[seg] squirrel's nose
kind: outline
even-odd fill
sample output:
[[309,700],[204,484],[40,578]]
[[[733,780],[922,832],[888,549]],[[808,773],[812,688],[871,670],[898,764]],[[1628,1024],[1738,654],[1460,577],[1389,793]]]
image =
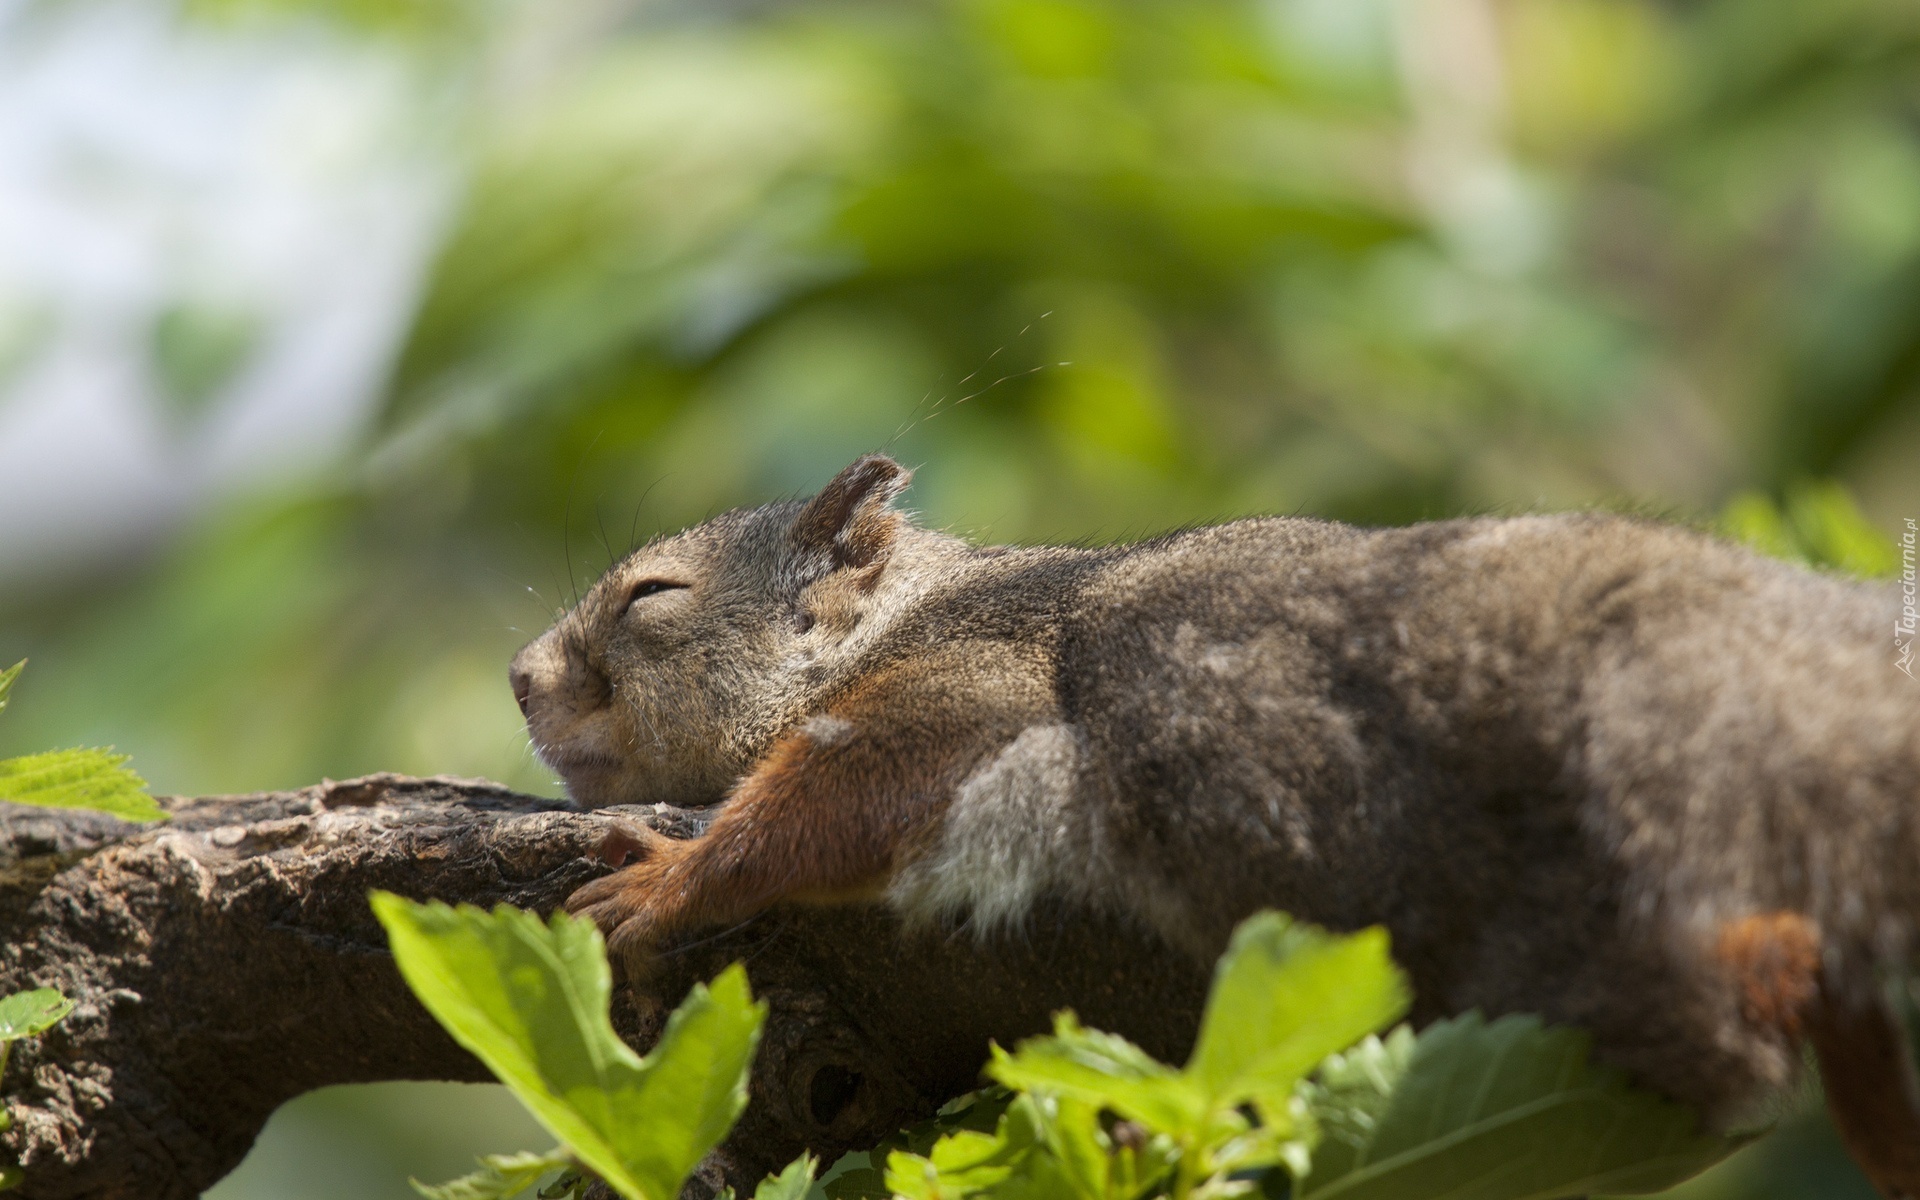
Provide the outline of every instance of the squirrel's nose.
[[529,715],[532,681],[530,672],[516,665],[510,669],[509,678],[514,697],[524,717]]

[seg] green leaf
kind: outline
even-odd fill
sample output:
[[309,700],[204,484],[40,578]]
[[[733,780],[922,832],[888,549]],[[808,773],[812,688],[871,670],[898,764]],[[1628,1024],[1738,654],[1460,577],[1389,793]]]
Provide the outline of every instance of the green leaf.
[[1845,487],[1832,481],[1798,483],[1787,488],[1783,505],[1761,493],[1749,491],[1731,497],[1718,517],[1720,532],[1774,557],[1868,577],[1892,577],[1901,567],[1900,549],[1892,539],[1864,516]]
[[[1018,1096],[1005,1106],[991,1132],[961,1127],[939,1137],[924,1156],[908,1150],[895,1150],[887,1155],[883,1194],[926,1200],[964,1196],[990,1190],[1001,1196],[1015,1173],[1032,1164],[1040,1138],[1039,1102],[1034,1096]],[[943,1109],[942,1117],[961,1120],[1002,1105],[999,1096],[986,1096],[962,1110]]]
[[1010,1176],[1018,1156],[1029,1150],[1031,1143],[1015,1146],[995,1135],[965,1129],[942,1138],[925,1157],[898,1150],[888,1155],[885,1179],[892,1194],[922,1200],[928,1197],[967,1195],[988,1189]]
[[0,800],[49,807],[92,809],[131,821],[167,820],[170,815],[147,794],[145,781],[124,766],[129,758],[106,749],[70,749],[0,760]]
[[584,1173],[575,1165],[563,1171],[550,1183],[535,1193],[537,1200],[577,1200],[591,1182],[591,1178]]
[[1355,1168],[1375,1134],[1401,1080],[1412,1060],[1417,1041],[1410,1027],[1401,1024],[1385,1040],[1371,1035],[1343,1054],[1332,1055],[1322,1063],[1305,1095],[1321,1136],[1312,1154],[1312,1168],[1324,1178],[1335,1178]]
[[[0,1075],[4,1075],[13,1042],[42,1033],[66,1017],[74,1009],[74,1003],[56,989],[42,988],[10,995],[0,1000]],[[0,1191],[19,1183],[20,1176],[9,1167],[0,1164]],[[13,1123],[11,1114],[0,1105],[0,1132],[11,1130]]]
[[[109,749],[68,749],[0,760],[0,800],[37,806],[92,809],[131,821],[167,820],[171,816],[146,793],[147,783],[124,765],[130,756],[115,754]],[[27,664],[25,659],[0,672],[0,711],[5,711],[13,685]]]
[[[1245,1190],[1248,1175],[1284,1164],[1294,1173],[1306,1169],[1311,1134],[1300,1082],[1321,1060],[1396,1018],[1408,1005],[1406,985],[1388,956],[1386,933],[1378,928],[1343,937],[1266,912],[1240,925],[1218,969],[1194,1053],[1185,1071],[1175,1071],[1119,1037],[1082,1028],[1072,1013],[1057,1013],[1053,1037],[1026,1040],[1010,1054],[996,1047],[988,1074],[1003,1084],[1029,1091],[1060,1187],[1077,1195],[1097,1197],[1149,1188],[1175,1161],[1188,1183],[1222,1196]],[[1119,1148],[1096,1119],[1103,1108],[1142,1127]]]
[[561,1147],[543,1154],[527,1152],[511,1155],[491,1155],[480,1158],[481,1170],[441,1185],[427,1185],[414,1178],[409,1180],[415,1191],[428,1200],[507,1200],[522,1193],[549,1172],[571,1166],[573,1159]]
[[75,1004],[56,989],[42,988],[10,995],[0,1001],[0,1045],[40,1034],[67,1016]]
[[1808,483],[1789,490],[1789,514],[1799,539],[1814,564],[1868,577],[1890,577],[1900,572],[1901,552],[1894,542],[1863,515],[1845,487],[1835,482]]
[[1275,1116],[1284,1110],[1298,1082],[1325,1058],[1394,1021],[1406,1011],[1410,999],[1404,979],[1389,957],[1387,932],[1379,927],[1340,937],[1269,911],[1241,923],[1219,964],[1198,1039],[1186,1072],[1216,1107],[1251,1100]]
[[888,1200],[893,1194],[887,1185],[884,1173],[879,1169],[870,1166],[849,1168],[823,1184],[823,1190],[828,1200]]
[[536,1193],[537,1200],[577,1200],[589,1184],[591,1180],[576,1167],[564,1171],[551,1183]]
[[154,374],[162,397],[171,403],[172,415],[181,421],[202,417],[259,347],[262,331],[261,319],[251,311],[184,301],[170,306],[161,312],[152,326],[151,345]]
[[474,1053],[577,1158],[630,1200],[674,1200],[691,1169],[727,1132],[746,1103],[746,1080],[766,1008],[751,999],[744,970],[736,963],[707,986],[697,986],[670,1018],[656,1048],[642,1060],[614,1034],[608,1015],[611,980],[599,932],[589,923],[556,912],[548,925],[533,914],[502,906],[489,914],[471,906],[413,903],[389,893],[374,892],[371,904],[388,932],[396,962],[413,992],[462,1046]]
[[1109,1193],[1114,1162],[1111,1143],[1101,1128],[1098,1107],[1078,1100],[1054,1097],[1028,1097],[1025,1102],[1036,1112],[1044,1143],[1074,1195],[1090,1200],[1098,1200]]
[[[1016,1163],[1014,1171],[1004,1180],[990,1190],[991,1200],[1066,1200],[1075,1196],[1082,1200],[1106,1200],[1106,1197],[1089,1196],[1083,1189],[1085,1180],[1070,1176],[1059,1158],[1053,1154],[1038,1151],[1026,1154]],[[1113,1197],[1126,1197],[1129,1193],[1116,1191],[1107,1194]]]
[[[1345,1082],[1360,1107],[1379,1114],[1373,1135],[1355,1153],[1318,1156],[1301,1193],[1322,1200],[1541,1200],[1598,1193],[1631,1194],[1662,1190],[1698,1172],[1739,1147],[1740,1141],[1699,1133],[1691,1110],[1629,1086],[1620,1074],[1588,1065],[1588,1038],[1573,1030],[1544,1028],[1535,1017],[1506,1017],[1489,1024],[1475,1014],[1432,1026],[1421,1034],[1384,1110],[1354,1081],[1350,1059]],[[1392,1064],[1372,1055],[1372,1066],[1390,1076]]]
[[1054,1035],[1022,1041],[1011,1054],[996,1046],[986,1073],[998,1082],[1018,1090],[1041,1091],[1103,1107],[1157,1130],[1176,1132],[1197,1126],[1206,1117],[1206,1098],[1190,1080],[1119,1036],[1084,1028],[1071,1011],[1056,1013]]
[[755,1192],[754,1200],[803,1200],[812,1186],[816,1175],[818,1160],[812,1154],[803,1154],[791,1163],[778,1175],[770,1175],[759,1184]]
[[1725,536],[1748,545],[1763,554],[1788,561],[1805,562],[1806,556],[1785,516],[1770,498],[1756,491],[1747,491],[1735,495],[1727,501],[1718,518],[1718,528]]

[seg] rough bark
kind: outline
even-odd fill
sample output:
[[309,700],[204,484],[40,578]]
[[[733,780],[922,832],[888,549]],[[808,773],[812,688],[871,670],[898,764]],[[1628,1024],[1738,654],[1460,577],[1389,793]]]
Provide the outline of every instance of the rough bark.
[[[365,898],[374,887],[422,898],[549,910],[602,867],[587,857],[614,816],[642,820],[673,836],[698,831],[701,813],[665,807],[587,811],[480,782],[381,775],[292,792],[168,801],[174,820],[144,829],[90,813],[0,806],[0,993],[54,985],[78,1003],[71,1017],[41,1038],[17,1044],[0,1089],[15,1122],[0,1144],[27,1172],[19,1194],[28,1200],[173,1200],[194,1197],[238,1164],[274,1108],[321,1085],[395,1079],[485,1080],[486,1071],[447,1037],[402,985]],[[667,949],[642,981],[616,989],[615,1023],[639,1050],[651,1044],[663,1013],[691,984],[740,959],[771,1010],[746,1115],[701,1178],[745,1189],[805,1147],[827,1156],[868,1144],[974,1084],[990,1038],[1008,1041],[1042,1030],[1054,1008],[1073,1006],[1092,1024],[1126,1033],[1163,1057],[1179,1058],[1192,1035],[1205,986],[1205,972],[1140,935],[1081,914],[1039,913],[1024,933],[981,942],[961,931],[905,934],[879,909],[787,909]]]

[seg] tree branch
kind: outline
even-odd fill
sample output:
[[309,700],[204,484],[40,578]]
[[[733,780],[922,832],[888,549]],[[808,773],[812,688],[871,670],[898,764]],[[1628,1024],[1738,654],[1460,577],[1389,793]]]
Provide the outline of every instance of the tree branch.
[[[95,814],[0,805],[0,995],[35,986],[56,986],[77,1002],[73,1014],[48,1034],[17,1046],[0,1087],[16,1124],[0,1141],[25,1168],[24,1200],[191,1200],[239,1163],[273,1109],[296,1094],[330,1084],[396,1079],[487,1080],[487,1072],[443,1033],[402,984],[365,897],[375,887],[417,898],[550,910],[603,867],[586,857],[615,815],[682,837],[699,830],[703,814],[664,806],[587,811],[480,782],[381,775],[283,793],[168,801],[174,820],[144,829]],[[652,1043],[664,1013],[692,983],[744,959],[757,994],[772,1006],[745,1117],[696,1182],[702,1191],[726,1182],[744,1190],[806,1147],[831,1157],[874,1142],[974,1084],[990,1038],[1007,1042],[1045,1029],[1050,1011],[1071,1005],[1091,1024],[1125,1033],[1164,1058],[1180,1059],[1195,1030],[1206,973],[1145,936],[1078,913],[1038,912],[1025,932],[981,942],[961,931],[904,932],[880,909],[788,909],[666,949],[636,985],[616,989],[615,1026],[641,1051]]]

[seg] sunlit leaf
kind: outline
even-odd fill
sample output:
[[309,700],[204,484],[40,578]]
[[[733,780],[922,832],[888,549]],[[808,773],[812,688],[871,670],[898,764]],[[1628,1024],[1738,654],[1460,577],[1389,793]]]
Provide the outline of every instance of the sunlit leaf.
[[724,1136],[746,1103],[746,1079],[766,1009],[749,995],[744,968],[731,966],[708,986],[696,986],[671,1017],[655,1049],[642,1060],[615,1035],[608,1016],[611,980],[599,932],[591,923],[555,913],[551,922],[503,905],[489,914],[471,906],[415,903],[378,891],[371,897],[403,976],[422,1002],[461,1045],[479,1057],[545,1127],[583,1162],[629,1200],[675,1200],[692,1167]]
[[169,814],[147,794],[145,781],[125,766],[130,758],[107,749],[81,748],[40,753],[0,760],[0,800],[38,806],[97,810],[130,821],[168,820]]
[[1122,1037],[1084,1028],[1073,1013],[1064,1011],[1055,1015],[1053,1036],[1024,1040],[1012,1054],[996,1046],[986,1073],[998,1082],[1017,1089],[1043,1091],[1106,1108],[1158,1130],[1177,1131],[1194,1127],[1205,1118],[1206,1098],[1198,1087],[1173,1068],[1159,1062]]
[[1536,1018],[1511,1016],[1492,1023],[1473,1015],[1433,1025],[1422,1033],[1382,1112],[1377,1089],[1357,1085],[1353,1067],[1390,1079],[1395,1065],[1369,1052],[1370,1063],[1345,1065],[1346,1090],[1376,1123],[1362,1148],[1317,1158],[1301,1193],[1322,1200],[1543,1200],[1592,1194],[1636,1194],[1667,1189],[1719,1160],[1742,1143],[1700,1132],[1692,1111],[1629,1085],[1619,1073],[1588,1065],[1588,1038],[1573,1030],[1544,1028]]
[[[851,1156],[853,1161],[822,1185],[827,1200],[882,1200],[894,1194],[887,1185],[885,1168],[891,1154],[897,1152],[927,1158],[942,1139],[961,1130],[1004,1136],[1009,1128],[1004,1119],[1011,1105],[1022,1101],[1002,1086],[991,1085],[958,1097],[942,1105],[934,1117],[885,1138],[872,1152]],[[1031,1143],[1030,1133],[1013,1133],[1013,1137]]]
[[416,1192],[429,1200],[510,1200],[538,1182],[547,1173],[570,1166],[573,1160],[563,1149],[558,1148],[545,1154],[525,1153],[481,1157],[479,1171],[441,1185],[427,1185],[414,1178],[409,1181]]
[[12,687],[26,665],[27,660],[23,659],[12,666],[0,671],[0,711],[4,711],[7,705]]
[[537,1200],[577,1200],[589,1185],[591,1178],[575,1166],[564,1171],[549,1184],[536,1193]]
[[1387,932],[1379,927],[1340,937],[1276,913],[1263,913],[1242,922],[1218,966],[1210,998],[1187,1073],[1218,1105],[1253,1100],[1277,1110],[1291,1097],[1296,1084],[1325,1058],[1394,1021],[1405,1012],[1410,999],[1404,979],[1389,957]]
[[1830,482],[1801,485],[1789,490],[1789,514],[1801,544],[1807,548],[1809,559],[1818,565],[1865,577],[1891,577],[1901,569],[1901,553],[1892,540],[1864,516],[1844,486]]
[[1075,1196],[1096,1200],[1108,1194],[1115,1164],[1112,1145],[1101,1127],[1098,1107],[1083,1101],[1065,1098],[1047,1097],[1027,1100],[1036,1111],[1044,1143]]
[[1758,492],[1742,492],[1727,502],[1717,521],[1721,532],[1770,556],[1867,577],[1887,577],[1897,573],[1901,565],[1900,549],[1891,538],[1868,520],[1843,485],[1829,481],[1794,485],[1787,489],[1783,505]]
[[754,1195],[754,1200],[804,1200],[814,1182],[819,1159],[810,1154],[802,1154],[777,1175],[770,1175],[759,1184]]
[[880,1169],[869,1166],[849,1168],[823,1184],[823,1190],[828,1200],[885,1200],[893,1194],[887,1184],[884,1172]]
[[[1338,935],[1267,912],[1241,924],[1219,966],[1194,1053],[1182,1072],[1157,1062],[1124,1038],[1083,1028],[1071,1012],[1057,1013],[1052,1037],[1029,1039],[1009,1053],[996,1047],[988,1074],[1003,1084],[1029,1091],[1061,1185],[1078,1194],[1103,1196],[1114,1188],[1116,1163],[1127,1188],[1144,1186],[1164,1170],[1176,1146],[1187,1159],[1181,1170],[1223,1181],[1283,1164],[1296,1171],[1305,1169],[1311,1135],[1298,1085],[1321,1060],[1394,1019],[1407,1008],[1407,986],[1389,958],[1384,930]],[[1103,1109],[1140,1126],[1131,1148],[1119,1148],[1093,1118]]]
[[1384,1039],[1370,1035],[1344,1053],[1332,1055],[1321,1064],[1306,1095],[1321,1137],[1312,1154],[1313,1170],[1330,1180],[1353,1170],[1371,1142],[1401,1080],[1413,1058],[1417,1041],[1410,1027],[1401,1024]]
[[919,1156],[900,1151],[893,1152],[887,1159],[886,1183],[895,1195],[924,1200],[928,1197],[965,1195],[986,1190],[1011,1174],[1014,1165],[1010,1148],[994,1135],[969,1131],[962,1131],[942,1139],[928,1156]]
[[10,995],[0,1000],[0,1044],[40,1034],[60,1021],[72,1011],[75,1004],[55,988],[41,988]]
[[996,1192],[1033,1159],[1038,1139],[1035,1105],[1032,1097],[1020,1097],[1007,1107],[992,1132],[962,1128],[941,1136],[923,1155],[900,1149],[887,1154],[884,1180],[887,1193],[915,1200],[948,1200],[991,1190]]
[[[13,1042],[42,1033],[66,1017],[74,1008],[74,1003],[56,989],[42,988],[10,995],[0,1000],[0,1078],[4,1077]],[[14,1168],[0,1163],[0,1191],[17,1184],[21,1178]],[[0,1105],[0,1133],[12,1129],[13,1120],[4,1105]]]

